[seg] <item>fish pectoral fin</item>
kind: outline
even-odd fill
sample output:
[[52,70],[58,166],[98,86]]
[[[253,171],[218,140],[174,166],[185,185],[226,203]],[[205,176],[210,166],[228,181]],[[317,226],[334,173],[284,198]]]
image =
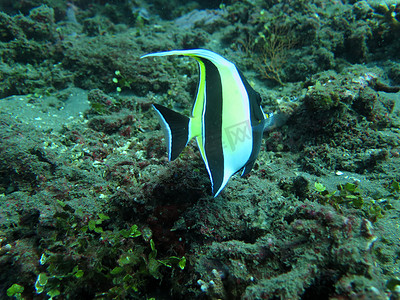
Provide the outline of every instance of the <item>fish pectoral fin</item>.
[[170,161],[176,159],[185,147],[189,140],[189,125],[190,119],[168,108],[158,104],[153,104],[153,107],[156,111],[167,142],[168,157]]

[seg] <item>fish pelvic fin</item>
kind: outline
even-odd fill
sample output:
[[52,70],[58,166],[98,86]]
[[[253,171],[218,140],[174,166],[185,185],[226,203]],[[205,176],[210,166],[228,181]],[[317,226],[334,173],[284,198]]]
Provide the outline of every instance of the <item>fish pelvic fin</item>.
[[158,104],[153,104],[153,107],[157,113],[160,123],[164,133],[167,144],[168,155],[169,161],[175,160],[183,150],[187,144],[190,139],[189,128],[190,118],[180,114],[168,108]]

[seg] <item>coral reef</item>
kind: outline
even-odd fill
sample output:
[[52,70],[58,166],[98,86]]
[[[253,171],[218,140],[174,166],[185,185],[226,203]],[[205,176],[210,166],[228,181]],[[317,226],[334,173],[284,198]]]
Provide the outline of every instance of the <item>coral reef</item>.
[[[0,299],[399,299],[400,274],[398,269],[400,190],[400,119],[399,4],[391,1],[265,1],[141,1],[70,1],[5,0],[0,3],[0,234]],[[191,142],[174,162],[168,162],[163,136],[151,106],[155,102],[190,116],[199,78],[196,62],[186,58],[139,59],[144,54],[163,50],[205,48],[217,52],[235,62],[261,96],[264,110],[283,117],[281,126],[265,133],[259,157],[251,173],[243,178],[236,176],[216,199],[210,196],[211,186],[196,145]]]

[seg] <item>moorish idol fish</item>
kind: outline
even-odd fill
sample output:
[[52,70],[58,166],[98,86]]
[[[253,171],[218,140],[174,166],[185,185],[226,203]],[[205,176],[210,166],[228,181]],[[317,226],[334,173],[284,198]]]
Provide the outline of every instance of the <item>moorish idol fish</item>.
[[200,76],[196,99],[193,106],[191,118],[189,118],[159,104],[152,104],[158,115],[167,143],[169,161],[175,160],[192,138],[196,138],[197,144],[211,181],[213,197],[216,197],[226,185],[231,176],[240,170],[242,177],[250,172],[259,153],[262,139],[263,131],[276,125],[276,121],[272,115],[267,116],[260,105],[261,97],[250,85],[234,63],[211,51],[202,49],[195,49],[191,50],[177,50],[148,54],[140,58],[148,57],[178,55],[190,56],[198,61]]

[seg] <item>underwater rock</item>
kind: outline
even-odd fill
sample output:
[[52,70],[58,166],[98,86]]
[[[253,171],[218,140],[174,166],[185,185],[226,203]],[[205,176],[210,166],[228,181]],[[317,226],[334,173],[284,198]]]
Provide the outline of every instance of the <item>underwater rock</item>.
[[182,29],[186,30],[201,27],[206,29],[207,31],[212,32],[216,30],[218,26],[224,23],[225,12],[219,9],[217,10],[198,10],[196,9],[180,17],[175,20],[175,25]]

